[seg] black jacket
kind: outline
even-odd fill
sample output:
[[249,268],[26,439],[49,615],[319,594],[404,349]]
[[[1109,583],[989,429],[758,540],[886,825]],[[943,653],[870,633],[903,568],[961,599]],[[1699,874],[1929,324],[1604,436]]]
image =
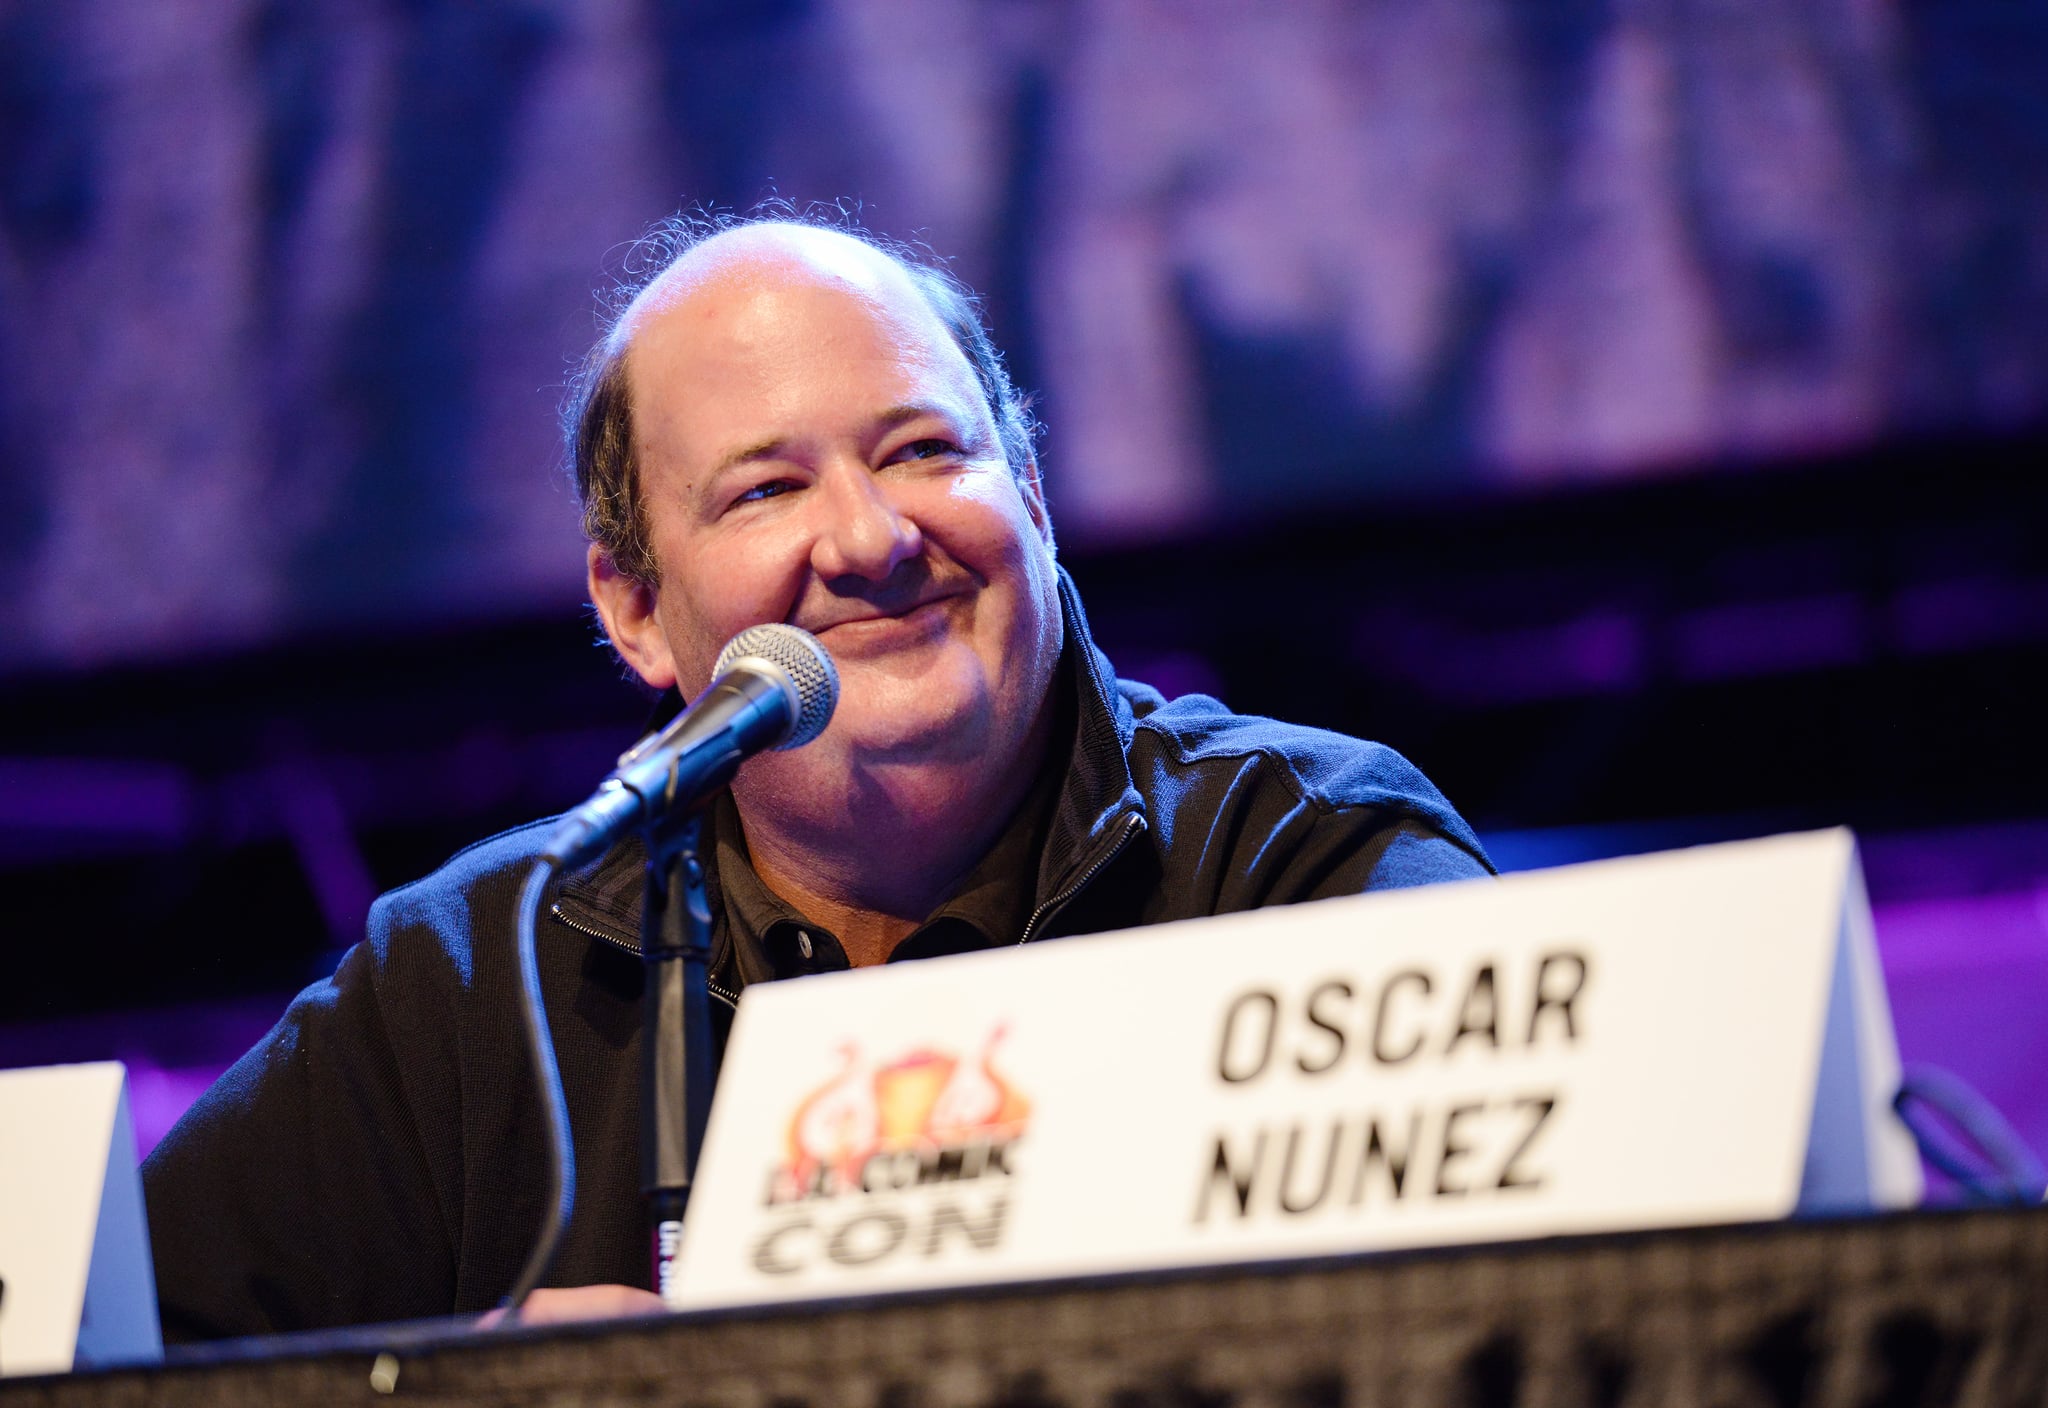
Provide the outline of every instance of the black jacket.
[[[173,1341],[481,1311],[503,1296],[529,1252],[544,1200],[544,1135],[518,1015],[513,906],[550,823],[538,822],[473,845],[428,878],[384,896],[333,977],[302,992],[270,1034],[221,1078],[146,1160],[143,1171],[165,1333]],[[1075,695],[1074,745],[1036,877],[1037,903],[1020,943],[1488,872],[1477,837],[1408,761],[1378,744],[1233,714],[1201,695],[1168,702],[1147,687],[1118,680],[1091,642],[1072,584],[1061,576],[1069,644],[1063,677]],[[647,1244],[639,1195],[640,859],[635,842],[562,883],[538,931],[540,969],[572,1121],[578,1178],[575,1214],[553,1267],[553,1284],[649,1283]],[[713,983],[731,993],[738,983],[721,923],[714,930]]]

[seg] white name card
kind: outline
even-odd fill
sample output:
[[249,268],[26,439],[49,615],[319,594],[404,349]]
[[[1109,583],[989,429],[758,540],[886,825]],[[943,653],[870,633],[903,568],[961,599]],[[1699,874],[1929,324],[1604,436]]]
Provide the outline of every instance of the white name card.
[[750,988],[736,1023],[684,1232],[678,1308],[1688,1224],[1728,1223],[1911,1204],[1920,1194],[1917,1154],[1889,1108],[1898,1062],[1852,836],[1835,830],[1319,903]]
[[117,1062],[0,1072],[0,1376],[65,1372],[75,1367],[157,1361],[162,1352],[152,1267],[123,1067]]

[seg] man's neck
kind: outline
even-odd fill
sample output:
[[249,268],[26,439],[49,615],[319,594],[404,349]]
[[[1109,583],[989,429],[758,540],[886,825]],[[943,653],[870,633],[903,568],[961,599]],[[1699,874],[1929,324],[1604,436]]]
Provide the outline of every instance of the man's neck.
[[1055,709],[1046,708],[1013,767],[981,795],[963,795],[920,778],[893,786],[881,779],[854,790],[854,799],[830,826],[795,830],[783,824],[787,808],[751,807],[743,784],[733,791],[754,871],[768,890],[838,938],[852,966],[879,964],[954,892],[1001,835],[1030,791],[1047,756]]

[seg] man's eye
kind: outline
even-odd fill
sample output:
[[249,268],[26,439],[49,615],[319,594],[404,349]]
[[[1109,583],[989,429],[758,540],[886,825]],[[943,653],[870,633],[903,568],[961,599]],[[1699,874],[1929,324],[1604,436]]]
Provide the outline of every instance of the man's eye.
[[903,447],[898,453],[900,457],[915,459],[929,459],[957,457],[961,454],[959,447],[949,440],[941,438],[926,438],[911,442]]
[[792,487],[787,481],[777,480],[757,485],[747,489],[736,496],[734,504],[757,501],[775,497],[787,492]]

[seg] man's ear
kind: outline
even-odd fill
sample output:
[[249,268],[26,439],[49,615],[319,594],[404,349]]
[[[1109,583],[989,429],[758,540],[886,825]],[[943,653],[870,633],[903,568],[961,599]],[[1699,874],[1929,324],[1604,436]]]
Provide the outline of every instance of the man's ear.
[[623,573],[600,546],[592,544],[587,555],[589,592],[612,646],[631,669],[655,690],[667,690],[676,684],[675,664],[665,635],[656,617],[657,588]]
[[1055,553],[1054,533],[1038,467],[1035,456],[1030,456],[1016,478],[1028,515],[1041,534],[1049,553]]

